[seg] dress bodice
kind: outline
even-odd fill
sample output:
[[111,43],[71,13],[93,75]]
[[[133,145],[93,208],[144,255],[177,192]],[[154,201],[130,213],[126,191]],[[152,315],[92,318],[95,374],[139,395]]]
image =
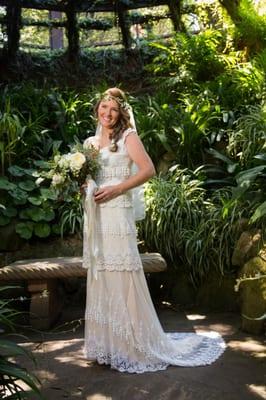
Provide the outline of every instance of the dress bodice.
[[[99,156],[101,167],[95,179],[98,187],[113,185],[118,184],[129,178],[131,174],[132,162],[127,150],[125,142],[126,137],[130,134],[135,134],[134,130],[130,128],[125,131],[122,136],[117,142],[118,148],[116,152],[111,152],[108,146],[99,149],[99,138],[96,136],[90,137],[84,142],[84,146],[91,144],[99,150]],[[114,207],[118,206],[123,207],[132,207],[132,194],[130,190],[114,199],[104,203],[99,204],[100,207]]]

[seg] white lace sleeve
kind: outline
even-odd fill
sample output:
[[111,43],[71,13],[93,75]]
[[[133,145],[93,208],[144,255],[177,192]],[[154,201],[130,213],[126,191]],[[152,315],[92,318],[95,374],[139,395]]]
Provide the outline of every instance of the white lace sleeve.
[[130,128],[129,128],[125,130],[122,137],[123,139],[123,143],[125,144],[126,139],[130,134],[134,134],[137,135],[136,129]]

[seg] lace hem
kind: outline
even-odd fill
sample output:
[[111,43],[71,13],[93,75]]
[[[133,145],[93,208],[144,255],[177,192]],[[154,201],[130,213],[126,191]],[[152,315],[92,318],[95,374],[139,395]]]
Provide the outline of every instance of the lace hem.
[[115,256],[111,255],[106,255],[105,257],[99,256],[97,259],[97,268],[98,270],[119,271],[136,271],[143,268],[142,263],[139,256],[126,255],[126,256],[119,255]]
[[[164,370],[169,366],[191,367],[204,366],[210,365],[218,359],[225,350],[225,343],[219,335],[214,339],[211,342],[208,337],[204,337],[203,334],[198,335],[193,333],[164,333],[169,339],[180,340],[186,336],[192,340],[194,336],[202,336],[202,341],[199,349],[194,350],[192,349],[191,354],[178,355],[174,354],[174,351],[167,355],[156,351],[157,356],[151,356],[147,355],[140,349],[136,348],[136,350],[144,355],[145,361],[134,360],[132,356],[122,352],[118,349],[111,352],[106,350],[105,346],[101,345],[97,340],[89,340],[85,343],[84,350],[84,358],[96,360],[100,364],[104,364],[109,365],[113,368],[121,372],[135,373],[156,372],[154,371]],[[120,340],[124,338],[120,329],[119,334]],[[178,352],[178,341],[176,344],[176,352]],[[129,351],[134,351],[134,349],[129,349]]]
[[152,304],[143,271],[129,273],[125,272],[115,273],[107,272],[88,285],[85,319],[85,353],[88,358],[94,358],[100,363],[105,363],[122,372],[131,372],[139,373],[164,369],[169,365],[189,367],[208,365],[215,361],[223,352],[226,346],[220,335],[213,332],[209,332],[197,334],[193,333],[165,333],[162,328]]
[[164,370],[170,365],[163,362],[159,362],[155,364],[150,364],[138,362],[138,361],[134,362],[129,359],[125,356],[121,354],[117,353],[113,353],[105,352],[103,347],[92,345],[92,350],[89,350],[89,348],[84,347],[84,357],[88,359],[95,360],[100,364],[110,365],[112,369],[116,369],[120,372],[134,373],[155,372],[160,370]]

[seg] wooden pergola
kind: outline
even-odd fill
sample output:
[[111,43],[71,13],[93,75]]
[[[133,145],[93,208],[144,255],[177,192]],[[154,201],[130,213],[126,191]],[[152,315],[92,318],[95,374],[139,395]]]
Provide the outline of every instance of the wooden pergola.
[[[87,20],[80,23],[77,17],[79,13],[84,13],[111,12],[116,14],[121,34],[124,47],[128,52],[132,45],[132,40],[130,30],[130,25],[138,22],[130,20],[128,11],[143,8],[156,7],[161,5],[168,6],[169,11],[167,14],[171,20],[175,31],[179,31],[182,29],[181,18],[181,0],[139,0],[135,1],[127,0],[0,0],[0,6],[6,7],[6,16],[1,22],[6,25],[7,40],[5,48],[6,55],[10,59],[14,59],[18,53],[20,38],[20,30],[23,25],[32,25],[37,24],[33,21],[26,21],[22,19],[22,8],[42,10],[57,11],[65,14],[65,21],[49,21],[50,27],[65,27],[68,41],[68,55],[70,61],[78,59],[80,49],[79,38],[79,28],[92,29],[111,29],[109,24]],[[42,24],[39,20],[38,26],[47,26],[47,22]],[[158,18],[164,18],[164,16],[159,16]]]

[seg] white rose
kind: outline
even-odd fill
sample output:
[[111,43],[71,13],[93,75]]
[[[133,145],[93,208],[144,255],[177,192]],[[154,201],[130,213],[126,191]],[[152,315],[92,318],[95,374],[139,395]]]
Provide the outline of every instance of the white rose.
[[62,175],[58,174],[54,174],[52,178],[52,185],[55,186],[56,186],[64,182],[64,177]]
[[70,159],[70,169],[73,171],[79,171],[82,167],[85,162],[86,162],[86,158],[82,153],[78,152],[71,154]]

